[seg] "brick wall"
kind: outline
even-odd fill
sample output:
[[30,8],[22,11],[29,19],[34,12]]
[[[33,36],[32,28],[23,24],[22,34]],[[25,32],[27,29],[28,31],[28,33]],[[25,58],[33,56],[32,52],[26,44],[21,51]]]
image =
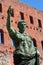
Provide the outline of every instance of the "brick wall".
[[[15,64],[14,63],[13,56],[13,52],[15,49],[15,47],[11,45],[11,38],[9,36],[8,32],[6,28],[7,16],[7,11],[9,6],[11,5],[14,11],[14,16],[11,17],[12,21],[11,24],[12,22],[12,27],[18,31],[17,24],[19,20],[21,20],[21,14],[20,13],[24,14],[22,16],[25,18],[23,18],[26,22],[27,25],[26,32],[27,33],[32,36],[33,40],[35,43],[35,44],[37,47],[41,55],[42,59],[42,64],[40,65],[43,65],[43,46],[42,48],[43,42],[43,12],[40,11],[25,4],[17,1],[16,2],[13,0],[0,0],[0,3],[2,7],[2,13],[0,10],[0,30],[4,31],[3,32],[4,43],[3,41],[0,45],[0,53],[4,52],[6,53],[4,54],[9,53],[9,56],[11,54],[11,58],[9,62],[12,63],[11,65]],[[31,17],[32,18],[30,18],[30,17]],[[31,22],[30,20],[31,19]],[[40,22],[39,23],[39,21],[40,21]],[[10,64],[9,63],[9,65],[10,65]],[[10,57],[9,57],[9,58],[10,58]]]

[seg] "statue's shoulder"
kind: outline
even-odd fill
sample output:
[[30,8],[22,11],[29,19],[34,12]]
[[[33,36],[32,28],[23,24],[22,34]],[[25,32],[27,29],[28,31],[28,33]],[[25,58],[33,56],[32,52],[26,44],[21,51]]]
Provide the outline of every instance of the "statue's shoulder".
[[25,33],[26,36],[32,39],[31,35],[30,35],[27,33]]
[[21,36],[20,32],[16,32],[16,37],[20,38],[19,37]]
[[20,35],[20,32],[17,31],[17,35]]

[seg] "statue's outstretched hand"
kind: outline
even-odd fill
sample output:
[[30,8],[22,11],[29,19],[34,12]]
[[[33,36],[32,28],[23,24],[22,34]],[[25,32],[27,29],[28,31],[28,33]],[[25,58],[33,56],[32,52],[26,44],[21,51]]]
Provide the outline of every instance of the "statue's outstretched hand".
[[9,6],[7,13],[11,15],[12,13],[12,8],[13,7]]

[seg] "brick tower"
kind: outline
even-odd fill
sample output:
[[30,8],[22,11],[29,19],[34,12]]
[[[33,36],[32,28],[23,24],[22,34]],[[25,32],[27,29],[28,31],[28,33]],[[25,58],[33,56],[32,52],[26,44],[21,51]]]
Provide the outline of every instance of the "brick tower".
[[2,65],[3,62],[3,65],[14,65],[14,62],[13,53],[15,49],[13,42],[11,42],[11,38],[9,36],[8,32],[6,28],[7,16],[7,11],[10,5],[12,6],[13,10],[11,19],[12,19],[11,23],[12,27],[18,31],[17,24],[19,20],[25,20],[27,25],[26,29],[26,33],[30,34],[32,37],[34,43],[34,47],[35,45],[38,49],[40,53],[42,58],[42,62],[41,65],[43,65],[43,12],[40,11],[25,4],[21,2],[18,1],[20,0],[0,0],[0,65]]

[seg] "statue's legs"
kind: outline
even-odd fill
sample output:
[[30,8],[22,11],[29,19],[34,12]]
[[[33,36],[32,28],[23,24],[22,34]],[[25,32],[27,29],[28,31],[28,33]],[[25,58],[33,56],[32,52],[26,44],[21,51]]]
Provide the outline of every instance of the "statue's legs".
[[17,54],[14,54],[14,61],[15,65],[19,65],[20,64],[22,60],[21,61],[21,56]]
[[34,59],[30,59],[32,60],[22,60],[20,64],[18,65],[35,65],[35,61],[37,60]]
[[15,54],[14,57],[14,61],[15,65],[35,65],[36,59],[35,57],[31,58],[32,59],[27,58],[22,55]]
[[34,57],[33,59],[29,61],[28,65],[35,65],[36,59]]

